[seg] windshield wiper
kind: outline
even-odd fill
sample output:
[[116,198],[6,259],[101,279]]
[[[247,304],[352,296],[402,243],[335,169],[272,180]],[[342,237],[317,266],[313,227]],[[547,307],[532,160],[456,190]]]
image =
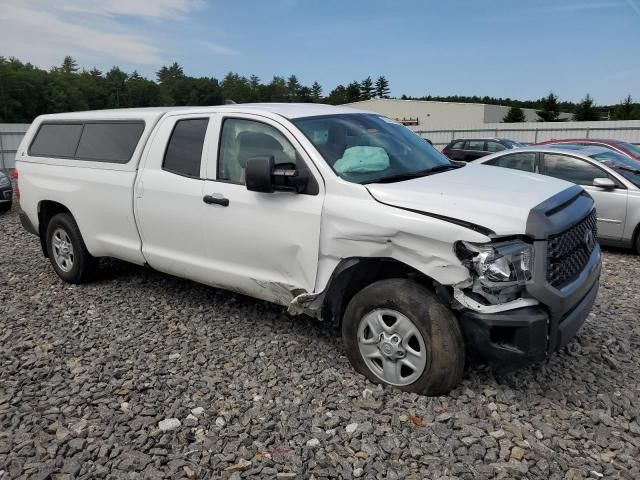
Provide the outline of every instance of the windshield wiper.
[[464,165],[443,164],[423,170],[382,177],[376,178],[363,182],[364,184],[377,183],[391,183],[406,180],[422,177],[448,170],[460,168]]
[[631,172],[635,174],[640,174],[640,170],[635,168],[624,165],[615,165],[617,166],[613,166],[613,168],[621,170],[623,170]]

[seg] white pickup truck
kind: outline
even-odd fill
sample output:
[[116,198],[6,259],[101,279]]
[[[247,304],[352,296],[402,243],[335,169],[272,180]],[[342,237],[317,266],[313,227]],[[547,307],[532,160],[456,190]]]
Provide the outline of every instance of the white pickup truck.
[[601,264],[592,198],[578,186],[556,179],[496,167],[454,164],[407,128],[378,114],[324,105],[258,104],[211,107],[128,109],[40,116],[33,122],[16,155],[23,227],[39,236],[43,251],[62,280],[76,284],[90,279],[98,257],[112,257],[286,306],[292,314],[305,313],[341,325],[346,354],[355,368],[371,380],[426,394],[445,394],[461,380],[467,349],[472,348],[502,366],[541,361],[569,341],[584,322],[597,294]]

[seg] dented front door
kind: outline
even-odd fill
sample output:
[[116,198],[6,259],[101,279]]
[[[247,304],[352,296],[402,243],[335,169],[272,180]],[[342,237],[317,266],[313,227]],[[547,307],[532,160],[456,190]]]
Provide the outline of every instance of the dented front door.
[[[210,263],[216,265],[216,282],[233,290],[287,306],[296,294],[313,291],[317,269],[321,216],[324,190],[321,180],[294,137],[278,123],[263,117],[244,114],[230,115],[216,119],[218,133],[207,148],[217,153],[217,159],[208,163],[204,193],[209,207],[204,219],[205,242]],[[318,180],[320,191],[317,195],[298,194],[290,192],[259,193],[247,190],[244,184],[244,156],[276,155],[276,163],[293,159],[307,163]]]

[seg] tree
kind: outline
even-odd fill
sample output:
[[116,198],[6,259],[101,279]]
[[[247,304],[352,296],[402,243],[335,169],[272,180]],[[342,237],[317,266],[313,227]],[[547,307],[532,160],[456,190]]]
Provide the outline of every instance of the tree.
[[361,93],[361,97],[363,100],[367,100],[371,99],[374,93],[374,87],[373,82],[370,76],[369,76],[361,82],[360,87]]
[[68,74],[73,74],[77,72],[79,68],[77,62],[70,56],[66,56],[64,59],[62,64],[59,70],[61,73]]
[[550,92],[548,96],[540,100],[540,110],[536,113],[540,117],[540,121],[545,121],[550,122],[557,121],[560,113],[559,111],[558,98],[553,92]]
[[348,99],[347,92],[346,88],[342,85],[338,85],[337,87],[332,90],[327,98],[327,102],[333,105],[338,105],[348,103]]
[[631,120],[636,119],[637,115],[634,115],[634,111],[637,109],[630,94],[626,97],[620,103],[620,104],[615,107],[613,115],[613,120]]
[[378,98],[389,98],[390,89],[388,80],[383,76],[379,76],[375,83],[375,93]]
[[508,112],[505,116],[502,121],[505,123],[516,123],[525,122],[525,115],[523,110],[519,107],[514,106],[510,108]]
[[179,79],[184,78],[184,74],[183,69],[176,61],[170,67],[165,66],[161,67],[156,73],[158,82],[162,84],[171,82]]
[[362,98],[361,97],[360,82],[354,81],[347,85],[346,90],[346,103],[350,103],[358,101]]
[[295,75],[291,75],[287,81],[287,92],[289,100],[293,102],[297,101],[301,85],[300,83]]
[[311,87],[311,97],[313,102],[317,103],[320,101],[322,93],[322,88],[320,84],[316,81],[315,80]]
[[574,115],[574,121],[592,121],[597,120],[600,118],[597,110],[594,105],[594,101],[592,97],[588,93],[576,107]]

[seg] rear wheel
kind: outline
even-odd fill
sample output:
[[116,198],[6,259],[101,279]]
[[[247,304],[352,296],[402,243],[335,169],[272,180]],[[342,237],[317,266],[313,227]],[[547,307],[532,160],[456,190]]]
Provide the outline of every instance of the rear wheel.
[[413,281],[404,279],[391,279],[377,282],[365,288],[354,296],[347,308],[343,319],[342,332],[347,355],[355,369],[374,382],[395,386],[403,390],[430,395],[446,394],[461,381],[464,364],[464,344],[457,320],[451,311],[429,290]]
[[87,250],[77,225],[71,214],[67,213],[62,213],[54,216],[48,224],[46,236],[48,254],[53,267],[60,278],[70,283],[84,283],[90,279],[95,269],[96,260]]

